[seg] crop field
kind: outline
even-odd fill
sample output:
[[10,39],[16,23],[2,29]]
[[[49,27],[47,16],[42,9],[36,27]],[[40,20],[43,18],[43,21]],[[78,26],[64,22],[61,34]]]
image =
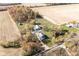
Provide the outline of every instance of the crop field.
[[42,7],[32,8],[33,11],[37,12],[49,21],[55,24],[59,25],[70,22],[71,21],[76,20],[74,21],[79,21],[79,15],[78,17],[79,13],[79,4],[73,4],[69,5],[65,5],[59,6],[61,5],[57,6],[50,6]]
[[8,12],[7,11],[3,11],[1,12],[0,13],[0,40],[9,41],[14,41],[20,39],[21,36],[19,31],[16,25],[12,19],[11,18]]

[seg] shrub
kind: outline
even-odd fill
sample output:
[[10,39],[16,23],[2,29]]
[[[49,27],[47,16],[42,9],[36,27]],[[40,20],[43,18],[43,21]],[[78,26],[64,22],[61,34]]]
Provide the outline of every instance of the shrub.
[[22,48],[23,50],[23,55],[28,55],[29,56],[33,55],[42,51],[44,49],[38,44],[40,43],[29,42],[27,43],[25,43]]
[[19,41],[16,41],[12,42],[7,42],[6,44],[2,44],[3,47],[6,48],[17,48],[21,47],[21,45]]
[[72,33],[71,36],[72,39],[74,36],[77,36],[77,33]]
[[8,9],[9,12],[14,20],[20,22],[20,23],[25,22],[27,22],[35,17],[34,14],[34,12],[29,8],[27,8],[23,6],[15,6],[13,7]]

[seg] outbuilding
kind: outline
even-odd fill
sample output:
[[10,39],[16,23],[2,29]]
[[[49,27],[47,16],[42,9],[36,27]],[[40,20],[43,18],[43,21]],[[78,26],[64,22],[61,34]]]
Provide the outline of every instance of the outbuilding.
[[33,30],[34,31],[36,32],[41,30],[41,27],[38,25],[34,25]]
[[39,39],[42,40],[46,40],[48,38],[45,34],[40,32],[38,35]]

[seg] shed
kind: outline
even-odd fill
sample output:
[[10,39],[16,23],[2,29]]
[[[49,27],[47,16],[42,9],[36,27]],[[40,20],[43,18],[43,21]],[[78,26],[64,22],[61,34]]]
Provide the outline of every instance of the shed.
[[40,32],[38,35],[38,36],[40,39],[41,40],[45,40],[49,38],[45,35],[45,34]]
[[42,29],[41,28],[39,25],[34,25],[33,29],[34,31],[38,31]]

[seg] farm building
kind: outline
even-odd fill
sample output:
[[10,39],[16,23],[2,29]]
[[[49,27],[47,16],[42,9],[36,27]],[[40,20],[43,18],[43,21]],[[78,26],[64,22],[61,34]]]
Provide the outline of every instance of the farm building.
[[10,42],[11,41],[12,42],[20,39],[21,37],[21,35],[18,28],[17,27],[15,23],[12,19],[8,12],[9,11],[1,11],[0,14],[0,42],[3,41],[9,41]]
[[48,4],[42,3],[22,3],[22,5],[29,7],[37,7],[46,6]]

